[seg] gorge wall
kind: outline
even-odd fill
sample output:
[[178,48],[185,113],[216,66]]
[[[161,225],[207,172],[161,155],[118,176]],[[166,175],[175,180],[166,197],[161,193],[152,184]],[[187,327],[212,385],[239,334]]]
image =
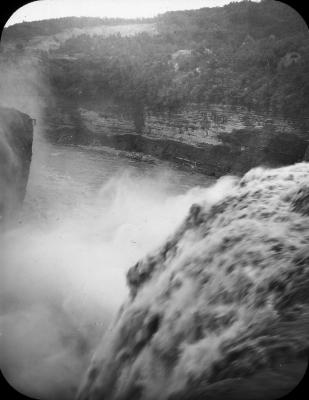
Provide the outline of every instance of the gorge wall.
[[224,178],[206,192],[204,202],[192,206],[189,215],[180,227],[159,249],[140,261],[128,271],[127,280],[130,290],[130,297],[121,309],[109,332],[103,338],[81,387],[78,400],[108,399],[113,400],[221,399],[226,397],[239,400],[276,399],[288,393],[299,383],[307,367],[309,346],[309,207],[309,163],[300,163],[295,165],[276,169],[257,168],[250,171],[241,179]]
[[33,128],[33,121],[28,115],[11,108],[0,107],[0,222],[13,215],[21,204],[25,196],[32,154]]
[[59,101],[53,111],[49,110],[46,116],[46,134],[53,140],[63,143],[88,144],[98,146],[106,146],[129,153],[129,155],[139,158],[151,157],[174,162],[210,175],[221,176],[230,173],[242,174],[257,165],[275,166],[288,165],[303,160],[309,137],[307,129],[296,121],[288,121],[278,116],[271,116],[237,107],[218,105],[191,104],[177,111],[155,112],[145,109],[140,105],[118,105],[107,99],[98,99],[94,102],[90,100]]

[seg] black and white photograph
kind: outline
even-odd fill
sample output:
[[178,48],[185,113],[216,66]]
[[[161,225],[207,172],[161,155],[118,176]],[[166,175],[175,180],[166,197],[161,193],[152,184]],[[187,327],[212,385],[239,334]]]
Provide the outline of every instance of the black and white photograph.
[[25,3],[7,13],[2,27],[0,49],[0,374],[11,393],[2,399],[69,400],[274,400],[282,398],[308,398],[309,391],[305,384],[309,358],[309,29],[304,15],[290,4],[275,0],[39,0]]

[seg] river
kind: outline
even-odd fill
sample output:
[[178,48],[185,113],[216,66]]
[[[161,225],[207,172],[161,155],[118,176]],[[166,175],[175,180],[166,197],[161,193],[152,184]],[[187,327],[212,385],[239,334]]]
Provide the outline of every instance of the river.
[[34,212],[40,220],[42,213],[46,215],[57,211],[71,210],[77,206],[91,202],[99,193],[103,186],[112,179],[131,178],[135,180],[142,178],[143,182],[147,181],[151,185],[160,185],[161,189],[169,196],[183,194],[190,189],[197,186],[209,186],[215,179],[193,171],[183,170],[172,164],[159,161],[155,163],[132,159],[119,155],[111,149],[99,147],[52,144],[37,139],[34,144],[33,156],[29,180],[23,213],[24,217],[35,217]]

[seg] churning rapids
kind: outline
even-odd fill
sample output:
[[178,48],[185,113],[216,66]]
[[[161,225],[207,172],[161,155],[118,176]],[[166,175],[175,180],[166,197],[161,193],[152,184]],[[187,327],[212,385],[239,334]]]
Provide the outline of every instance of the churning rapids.
[[36,140],[26,198],[20,217],[2,234],[0,260],[2,269],[1,302],[1,368],[8,380],[22,393],[45,400],[78,398],[84,400],[175,400],[233,398],[237,400],[274,399],[289,392],[299,381],[304,373],[309,345],[308,283],[309,279],[309,164],[305,163],[273,170],[259,168],[249,171],[243,178],[223,177],[213,186],[213,179],[163,164],[157,165],[125,158],[99,148],[55,146]]
[[186,215],[192,203],[198,201],[206,187],[212,183],[213,179],[194,173],[181,171],[170,167],[160,167],[149,163],[132,160],[96,149],[67,146],[56,146],[36,139],[33,150],[33,157],[25,202],[18,222],[6,232],[1,241],[2,288],[1,299],[1,368],[9,382],[22,393],[42,399],[65,398],[72,399],[82,375],[89,364],[93,352],[107,326],[126,297],[128,292],[125,281],[126,271],[142,257],[162,243],[177,227]]

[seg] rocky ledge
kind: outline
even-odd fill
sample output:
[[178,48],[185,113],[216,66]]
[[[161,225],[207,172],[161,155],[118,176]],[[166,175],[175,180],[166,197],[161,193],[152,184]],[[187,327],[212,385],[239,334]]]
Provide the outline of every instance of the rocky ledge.
[[220,399],[224,398],[243,399],[275,399],[287,394],[299,383],[306,369],[309,346],[309,163],[302,163],[278,169],[255,168],[240,178],[223,178],[212,188],[206,190],[204,202],[192,206],[188,217],[164,245],[131,268],[126,276],[131,294],[97,350],[78,395],[78,400],[157,400]]
[[14,214],[22,202],[25,196],[32,154],[33,128],[33,120],[26,114],[11,108],[0,107],[0,222]]

